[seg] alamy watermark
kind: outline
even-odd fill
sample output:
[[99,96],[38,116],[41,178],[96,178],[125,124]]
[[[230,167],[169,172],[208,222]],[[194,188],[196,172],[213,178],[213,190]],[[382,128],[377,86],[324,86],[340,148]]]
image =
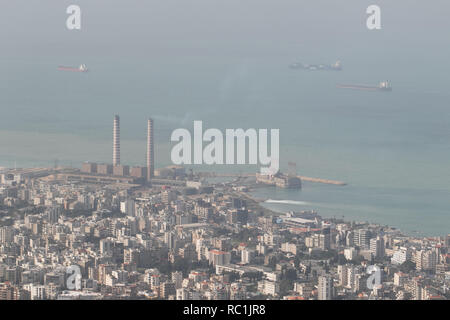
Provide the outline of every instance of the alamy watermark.
[[382,273],[381,268],[375,265],[371,265],[366,268],[366,273],[370,275],[367,280],[366,287],[371,290],[375,288],[380,288],[381,286],[381,279]]
[[366,25],[369,30],[380,30],[381,28],[381,9],[379,6],[375,5],[371,5],[367,8],[366,13],[370,15],[369,16],[366,21]]
[[77,265],[72,265],[66,268],[66,275],[68,276],[66,280],[66,288],[69,290],[81,290],[82,288],[82,281],[81,283],[82,277],[81,270],[79,266]]
[[[76,5],[70,5],[66,10],[66,14],[70,15],[66,20],[66,26],[68,30],[81,30],[81,10],[80,6]],[[366,25],[369,30],[377,30],[381,29],[381,8],[377,5],[370,5],[366,10],[366,14],[369,15],[366,21]]]
[[81,10],[80,6],[76,5],[71,5],[66,9],[66,13],[69,15],[66,21],[66,25],[67,29],[72,30],[80,30],[81,28]]
[[[245,131],[242,129],[226,129],[224,134],[219,129],[211,128],[203,132],[203,125],[202,121],[194,121],[193,139],[187,129],[178,129],[174,130],[171,136],[171,142],[179,142],[172,148],[171,155],[171,159],[174,164],[194,164],[199,165],[204,164],[211,165],[215,164],[220,165],[244,164],[261,165],[260,173],[266,175],[272,175],[277,173],[279,169],[279,129],[270,129],[270,156],[268,153],[269,146],[268,135],[268,129],[248,129]],[[207,146],[203,147],[204,142],[208,142]]]

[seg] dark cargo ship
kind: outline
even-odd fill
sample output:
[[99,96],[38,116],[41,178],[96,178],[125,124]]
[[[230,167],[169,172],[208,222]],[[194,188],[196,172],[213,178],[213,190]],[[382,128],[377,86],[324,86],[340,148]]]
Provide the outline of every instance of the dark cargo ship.
[[387,80],[382,82],[380,82],[378,86],[359,85],[357,84],[338,84],[337,86],[338,88],[347,89],[359,90],[366,91],[392,91],[392,88]]
[[342,70],[342,66],[340,60],[335,63],[330,65],[326,64],[318,64],[320,65],[313,64],[311,65],[298,62],[292,63],[289,67],[292,69],[298,69],[312,71],[318,71],[327,70],[336,71],[340,71]]

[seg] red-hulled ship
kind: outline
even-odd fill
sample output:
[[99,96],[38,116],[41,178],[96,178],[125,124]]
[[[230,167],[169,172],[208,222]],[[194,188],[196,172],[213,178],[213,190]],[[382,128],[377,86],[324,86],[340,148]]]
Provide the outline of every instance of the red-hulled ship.
[[85,64],[81,64],[77,69],[77,67],[61,66],[58,67],[58,70],[62,71],[77,72],[87,72],[88,70],[87,66]]

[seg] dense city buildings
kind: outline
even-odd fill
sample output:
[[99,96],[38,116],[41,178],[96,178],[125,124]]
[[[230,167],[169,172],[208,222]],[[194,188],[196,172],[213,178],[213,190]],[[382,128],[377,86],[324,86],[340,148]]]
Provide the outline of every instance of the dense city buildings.
[[[0,201],[0,299],[217,299],[390,299],[447,299],[450,273],[449,237],[419,238],[404,235],[396,229],[363,222],[348,222],[337,219],[324,219],[315,211],[275,213],[263,208],[246,193],[238,190],[257,186],[255,176],[224,183],[207,183],[201,173],[162,178],[167,184],[152,185],[118,182],[114,180],[74,180],[69,177],[82,174],[71,168],[7,170],[1,173]],[[370,266],[377,266],[380,271],[379,283],[370,287]],[[95,177],[95,164],[84,164],[81,170]],[[76,281],[74,270],[79,270],[79,288]]]
[[450,272],[450,236],[424,238],[406,235],[394,228],[369,223],[322,217],[317,211],[274,212],[264,207],[259,200],[253,199],[248,191],[261,187],[261,175],[229,175],[229,179],[217,179],[213,174],[189,171],[179,165],[154,169],[153,121],[148,119],[147,154],[145,166],[130,167],[120,163],[119,116],[114,119],[113,164],[83,163],[80,169],[64,167],[24,169],[5,169],[0,172],[0,300],[139,299],[214,300],[273,299],[296,300],[369,299],[392,300],[440,300],[449,298]]

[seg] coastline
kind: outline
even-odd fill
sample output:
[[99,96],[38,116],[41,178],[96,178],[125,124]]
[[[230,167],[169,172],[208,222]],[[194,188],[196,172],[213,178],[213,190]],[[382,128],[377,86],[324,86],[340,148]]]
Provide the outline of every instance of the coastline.
[[[281,205],[294,205],[302,206],[301,201],[289,200],[273,200],[275,199],[257,197],[251,194],[251,192],[246,193],[242,192],[237,193],[243,197],[247,200],[251,202],[252,206],[253,207],[264,212],[266,216],[267,215],[280,216],[292,210],[284,210],[280,208],[279,210],[272,208]],[[313,211],[317,211],[318,215],[327,220],[335,222],[335,221],[339,221],[339,223],[350,223],[355,222],[355,223],[371,225],[388,228],[396,231],[401,235],[406,237],[421,238],[432,238],[446,236],[446,234],[436,235],[431,235],[421,234],[417,232],[404,230],[400,227],[368,220],[362,219],[342,219],[332,216],[325,214],[319,210],[314,209]],[[297,212],[306,211],[310,211],[302,209]],[[292,204],[295,202],[300,202],[297,204]],[[266,205],[269,203],[270,207]],[[292,202],[288,203],[285,202]]]

